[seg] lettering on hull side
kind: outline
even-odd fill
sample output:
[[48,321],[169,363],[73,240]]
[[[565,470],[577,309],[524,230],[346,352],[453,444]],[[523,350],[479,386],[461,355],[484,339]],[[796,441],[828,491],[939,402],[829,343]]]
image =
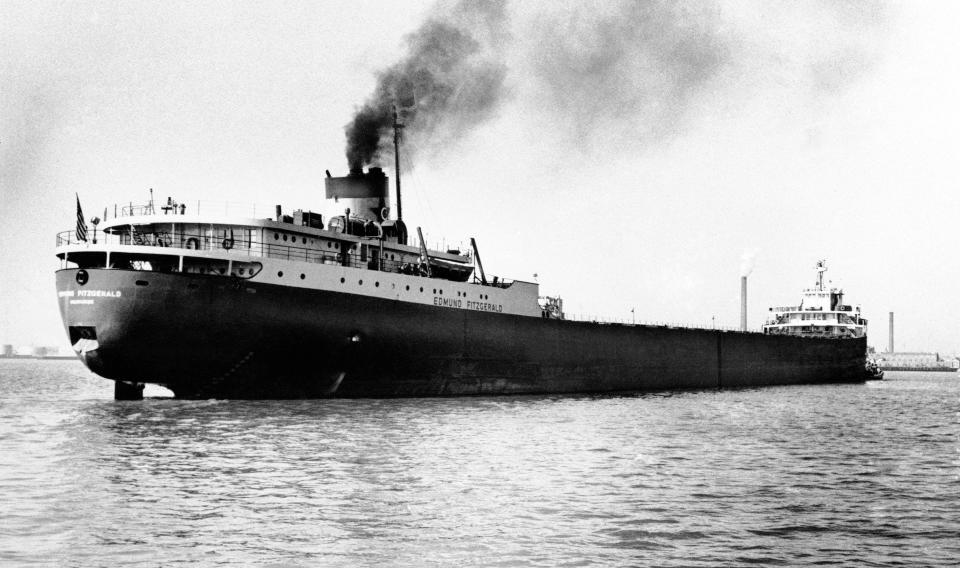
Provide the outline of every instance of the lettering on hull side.
[[456,299],[436,296],[432,299],[435,306],[482,311],[502,313],[503,309],[502,304],[496,304],[484,302],[467,301],[465,302],[461,299]]

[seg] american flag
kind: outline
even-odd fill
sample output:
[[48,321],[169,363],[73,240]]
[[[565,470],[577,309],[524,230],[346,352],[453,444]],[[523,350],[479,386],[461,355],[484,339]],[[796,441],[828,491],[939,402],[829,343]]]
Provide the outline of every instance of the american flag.
[[87,230],[84,217],[78,195],[77,198],[77,219],[76,236],[78,240],[83,241],[87,241]]

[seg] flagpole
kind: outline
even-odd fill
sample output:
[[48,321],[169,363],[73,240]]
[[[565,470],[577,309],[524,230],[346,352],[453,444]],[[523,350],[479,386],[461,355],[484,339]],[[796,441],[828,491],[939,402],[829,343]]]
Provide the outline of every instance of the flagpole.
[[78,194],[75,193],[77,209],[77,224],[75,233],[78,241],[87,241],[86,232],[86,224]]

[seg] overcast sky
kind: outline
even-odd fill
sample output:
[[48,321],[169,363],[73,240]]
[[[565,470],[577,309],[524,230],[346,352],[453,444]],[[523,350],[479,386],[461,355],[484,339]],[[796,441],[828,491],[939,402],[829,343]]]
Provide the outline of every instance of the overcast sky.
[[[960,352],[957,240],[960,55],[956,2],[743,2],[690,7],[665,1],[634,7],[609,2],[585,9],[574,3],[506,3],[505,17],[478,39],[489,57],[504,70],[502,88],[484,113],[411,139],[404,181],[404,217],[410,227],[422,226],[430,242],[465,243],[476,236],[487,272],[530,281],[536,272],[542,294],[562,295],[568,312],[629,319],[633,307],[638,320],[736,326],[739,318],[739,278],[743,254],[753,255],[749,316],[751,327],[760,327],[769,306],[797,302],[802,288],[813,284],[815,261],[828,259],[828,276],[871,320],[870,345],[885,348],[887,312],[897,312],[897,349]],[[344,127],[376,87],[376,73],[401,59],[413,34],[430,18],[448,19],[455,6],[428,2],[255,2],[73,3],[0,0],[0,343],[67,346],[54,291],[54,235],[73,226],[76,192],[90,217],[115,203],[146,202],[151,186],[160,198],[224,200],[323,210],[322,171],[346,171]]]

